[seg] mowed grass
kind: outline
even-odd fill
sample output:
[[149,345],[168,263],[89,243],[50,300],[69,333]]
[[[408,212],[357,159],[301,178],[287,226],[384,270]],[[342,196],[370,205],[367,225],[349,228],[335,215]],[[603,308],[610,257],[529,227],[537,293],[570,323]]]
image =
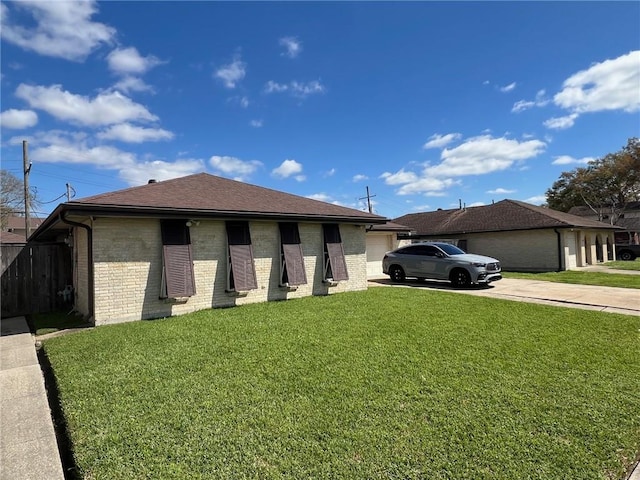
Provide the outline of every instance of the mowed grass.
[[622,478],[640,451],[640,318],[406,288],[373,288],[366,291],[205,311],[174,318],[109,326],[44,341],[44,347],[54,370],[78,468],[79,479],[299,479],[303,478],[378,479],[585,479]]
[[577,271],[571,270],[569,271],[535,273],[513,272],[502,272],[503,278],[526,279],[564,283],[626,288],[635,289],[640,289],[640,275],[624,274],[589,271]]
[[640,271],[640,257],[632,261],[614,261],[606,262],[604,265],[607,267],[615,269]]

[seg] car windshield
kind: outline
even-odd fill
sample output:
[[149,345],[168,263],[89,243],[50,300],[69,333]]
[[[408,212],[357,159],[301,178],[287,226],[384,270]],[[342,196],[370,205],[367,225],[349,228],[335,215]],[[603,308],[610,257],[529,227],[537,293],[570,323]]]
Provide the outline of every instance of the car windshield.
[[437,246],[449,255],[458,255],[465,254],[465,252],[459,248],[451,244],[438,244]]

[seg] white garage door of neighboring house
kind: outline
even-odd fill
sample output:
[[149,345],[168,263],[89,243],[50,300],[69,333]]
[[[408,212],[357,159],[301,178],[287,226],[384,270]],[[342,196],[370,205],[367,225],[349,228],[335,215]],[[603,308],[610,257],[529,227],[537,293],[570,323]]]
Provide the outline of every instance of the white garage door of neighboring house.
[[391,235],[374,235],[368,234],[366,241],[367,265],[367,277],[378,277],[383,275],[382,270],[382,259],[385,253],[391,249]]

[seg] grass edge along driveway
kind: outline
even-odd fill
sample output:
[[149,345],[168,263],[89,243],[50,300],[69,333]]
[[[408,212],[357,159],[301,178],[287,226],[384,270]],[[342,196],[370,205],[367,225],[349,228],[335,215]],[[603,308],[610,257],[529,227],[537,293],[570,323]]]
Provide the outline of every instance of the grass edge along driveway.
[[108,326],[43,342],[56,376],[62,408],[69,428],[80,478],[195,478],[363,478],[586,479],[623,478],[640,449],[640,393],[639,318],[619,315],[411,289],[370,289],[366,291],[205,311],[168,319]]

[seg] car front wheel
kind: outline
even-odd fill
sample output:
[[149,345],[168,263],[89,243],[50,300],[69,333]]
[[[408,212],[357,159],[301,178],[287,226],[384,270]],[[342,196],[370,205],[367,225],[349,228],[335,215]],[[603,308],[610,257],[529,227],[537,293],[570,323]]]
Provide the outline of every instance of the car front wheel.
[[471,278],[469,274],[466,270],[460,269],[456,269],[451,273],[450,278],[451,283],[456,287],[466,287],[470,286],[471,282]]
[[405,274],[403,270],[400,266],[395,265],[390,268],[390,272],[389,273],[390,277],[393,282],[401,282],[405,280]]

